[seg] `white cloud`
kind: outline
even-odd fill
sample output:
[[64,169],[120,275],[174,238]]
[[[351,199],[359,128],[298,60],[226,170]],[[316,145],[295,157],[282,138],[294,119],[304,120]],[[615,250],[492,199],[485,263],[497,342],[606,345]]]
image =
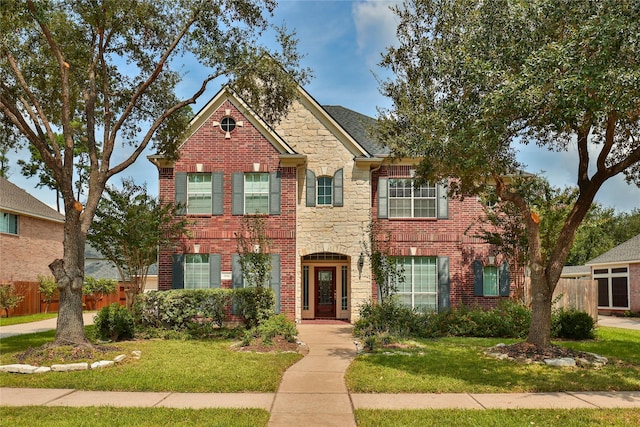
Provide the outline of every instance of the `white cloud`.
[[359,2],[354,2],[352,8],[352,12],[356,29],[356,35],[357,51],[365,56],[369,65],[373,65],[380,61],[380,54],[387,47],[396,44],[397,40],[396,35],[396,31],[398,23],[398,19],[394,12],[389,7],[401,4],[401,1],[387,0],[366,0]]

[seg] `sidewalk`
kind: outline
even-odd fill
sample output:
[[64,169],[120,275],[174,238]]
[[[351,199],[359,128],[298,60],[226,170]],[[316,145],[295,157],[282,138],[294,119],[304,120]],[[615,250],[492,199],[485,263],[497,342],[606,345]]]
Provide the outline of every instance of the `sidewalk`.
[[436,409],[451,408],[455,409],[526,408],[530,409],[547,408],[640,408],[640,391],[626,392],[576,392],[542,393],[478,394],[474,393],[444,394],[349,394],[344,381],[344,374],[356,354],[350,325],[318,325],[298,324],[299,338],[309,346],[309,354],[286,371],[276,393],[238,393],[232,394],[210,393],[132,392],[104,392],[67,389],[40,389],[0,388],[0,405],[11,406],[86,406],[204,408],[220,407],[227,408],[259,408],[271,411],[270,427],[297,425],[314,426],[356,426],[352,409]]
[[[56,329],[57,325],[57,318],[53,318],[35,322],[25,323],[0,327],[0,339],[12,336],[24,334],[43,332]],[[83,315],[84,324],[89,325],[93,324],[93,318],[96,314],[96,312],[84,312]]]

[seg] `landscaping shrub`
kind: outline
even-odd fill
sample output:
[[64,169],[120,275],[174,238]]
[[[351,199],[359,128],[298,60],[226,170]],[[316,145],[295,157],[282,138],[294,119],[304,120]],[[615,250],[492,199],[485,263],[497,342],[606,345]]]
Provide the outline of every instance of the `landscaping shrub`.
[[572,309],[566,310],[562,309],[557,312],[557,322],[558,324],[557,337],[578,340],[593,339],[595,335],[594,332],[594,320],[587,312]]
[[262,287],[251,287],[247,288],[238,288],[233,290],[233,295],[234,313],[241,316],[247,329],[257,327],[261,322],[266,320],[275,315],[275,294],[270,288]]
[[355,323],[354,334],[362,338],[365,346],[371,349],[391,341],[408,337],[431,338],[449,336],[523,338],[528,334],[531,318],[530,309],[523,305],[514,301],[508,300],[501,301],[497,308],[489,310],[464,307],[436,312],[429,312],[421,313],[402,305],[392,298],[381,304],[366,303],[361,307],[359,320]]
[[280,314],[281,315],[275,315],[263,321],[257,326],[246,331],[243,340],[243,345],[249,345],[254,338],[261,338],[264,344],[271,344],[275,336],[281,336],[289,342],[294,342],[296,336],[298,332],[295,323],[288,319],[284,315]]
[[135,325],[134,318],[132,314],[124,307],[114,303],[100,310],[94,318],[95,331],[99,339],[115,341],[129,339],[133,338]]
[[200,289],[194,290],[152,291],[139,296],[135,310],[139,317],[141,324],[146,327],[182,330],[182,329],[195,328],[193,324],[200,325],[205,329],[207,324],[222,327],[225,317],[225,310],[232,298],[233,291],[229,289]]

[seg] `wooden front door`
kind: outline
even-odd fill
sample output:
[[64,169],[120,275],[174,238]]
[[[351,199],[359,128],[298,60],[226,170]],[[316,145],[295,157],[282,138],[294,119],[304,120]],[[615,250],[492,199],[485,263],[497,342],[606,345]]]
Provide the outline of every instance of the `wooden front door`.
[[315,318],[336,318],[336,267],[315,267]]

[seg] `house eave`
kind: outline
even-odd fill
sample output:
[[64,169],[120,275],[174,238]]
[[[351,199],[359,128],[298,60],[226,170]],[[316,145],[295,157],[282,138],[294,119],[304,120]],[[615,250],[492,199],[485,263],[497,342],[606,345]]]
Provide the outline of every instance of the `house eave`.
[[162,168],[173,168],[175,162],[172,160],[167,159],[160,155],[150,155],[146,158],[159,169]]
[[292,154],[284,153],[279,155],[279,159],[281,167],[297,167],[306,164],[307,160],[307,155],[301,154]]
[[378,167],[383,163],[384,159],[380,157],[355,157],[354,160],[357,167],[368,168],[373,168]]

